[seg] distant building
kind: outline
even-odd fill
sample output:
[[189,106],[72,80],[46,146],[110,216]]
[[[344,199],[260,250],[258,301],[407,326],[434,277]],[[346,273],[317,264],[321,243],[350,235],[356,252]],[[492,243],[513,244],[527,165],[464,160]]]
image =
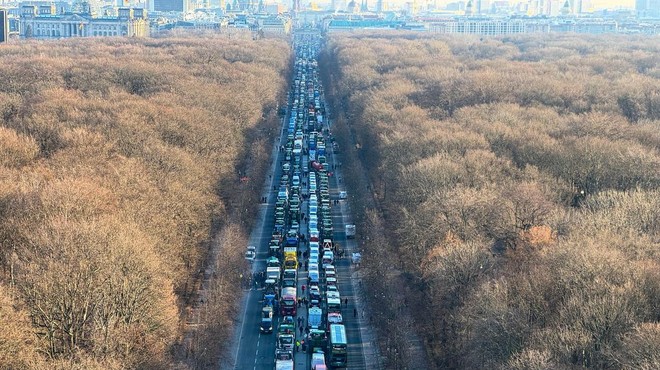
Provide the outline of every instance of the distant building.
[[366,15],[335,15],[325,18],[323,24],[323,29],[329,32],[346,31],[350,31],[358,29],[399,29],[406,25],[404,21],[387,20],[376,16]]
[[581,20],[556,21],[551,24],[550,32],[569,32],[582,33],[595,34],[616,33],[618,30],[618,25],[616,21],[612,20],[586,19],[579,19]]
[[25,5],[21,8],[20,37],[33,38],[91,37],[108,36],[149,37],[149,24],[146,10],[139,8],[119,8],[117,17],[93,17],[87,13],[69,13],[57,14],[55,7],[43,5],[38,7],[33,5]]
[[189,9],[189,4],[188,0],[153,0],[153,5],[154,11],[165,12],[187,12]]
[[618,31],[618,26],[617,22],[613,20],[593,19],[574,19],[570,18],[560,19],[536,18],[522,19],[518,18],[502,19],[492,19],[486,18],[482,19],[464,18],[447,19],[427,20],[429,24],[429,31],[435,33],[466,34],[485,35],[489,36],[515,34],[530,33],[569,32],[595,34],[614,33]]
[[292,23],[290,17],[274,16],[270,16],[266,17],[257,18],[256,20],[260,30],[267,34],[289,34],[291,31]]
[[279,3],[269,3],[271,4],[266,4],[264,7],[264,12],[270,14],[280,14],[286,12],[286,8],[283,4]]
[[[430,23],[429,32],[439,33],[460,34],[495,35],[501,35],[527,33],[526,24],[523,20],[506,20],[484,19],[452,19],[448,20]],[[539,30],[535,29],[536,33]]]
[[636,0],[636,4],[635,9],[637,13],[638,17],[645,18],[660,18],[660,0]]
[[0,9],[0,43],[3,43],[8,41],[9,35],[9,24],[7,11],[3,9]]

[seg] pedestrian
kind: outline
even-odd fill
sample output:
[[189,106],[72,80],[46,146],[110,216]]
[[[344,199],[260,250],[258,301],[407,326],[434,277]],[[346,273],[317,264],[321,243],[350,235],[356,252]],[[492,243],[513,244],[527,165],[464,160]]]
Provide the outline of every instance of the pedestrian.
[[302,301],[299,297],[298,300],[298,307],[301,307]]
[[354,315],[354,318],[358,317],[357,316],[357,310],[355,307],[353,311]]
[[303,295],[305,292],[306,286],[303,284],[301,288],[302,290]]
[[308,271],[308,262],[306,261],[305,260],[304,265],[305,271]]
[[345,307],[347,307],[348,303],[348,299],[346,297],[344,300]]
[[301,337],[302,336],[304,331],[304,327],[302,326],[300,326],[299,328],[300,332]]
[[301,327],[301,323],[302,317],[298,317],[297,319],[299,327],[300,325]]
[[302,351],[305,352],[307,351],[307,347],[303,339],[302,346]]
[[300,350],[300,345],[301,345],[300,341],[296,341],[296,352],[299,352]]

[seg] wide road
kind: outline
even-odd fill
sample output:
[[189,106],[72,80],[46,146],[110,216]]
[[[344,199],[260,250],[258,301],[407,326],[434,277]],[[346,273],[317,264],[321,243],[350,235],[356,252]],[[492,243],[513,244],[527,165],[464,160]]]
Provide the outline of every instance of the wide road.
[[[238,350],[235,355],[234,362],[236,369],[274,369],[274,351],[276,334],[261,334],[259,328],[261,319],[262,297],[262,290],[252,284],[240,315],[239,332],[240,337]],[[274,218],[276,193],[272,190],[281,175],[280,156],[284,155],[277,150],[280,144],[280,139],[273,143],[273,164],[271,168],[273,175],[268,179],[268,183],[264,188],[264,196],[267,196],[267,203],[261,205],[258,221],[250,236],[249,245],[254,245],[257,249],[257,255],[252,267],[252,273],[265,271],[268,254],[268,245],[274,226]],[[279,315],[275,315],[274,326],[275,332],[278,324]],[[231,368],[231,366],[221,366],[221,368]]]
[[[259,328],[262,303],[262,290],[253,284],[250,290],[245,289],[244,303],[239,313],[236,337],[237,345],[236,351],[232,355],[231,363],[222,364],[221,369],[270,370],[274,369],[274,358],[277,327],[281,316],[276,314],[273,326],[275,331],[271,334],[261,334]],[[348,305],[341,308],[348,341],[348,369],[366,369],[361,330],[363,312],[356,312],[355,287],[360,283],[352,280],[355,270],[350,264],[350,252],[356,250],[354,240],[346,240],[345,224],[350,223],[350,208],[345,199],[338,204],[332,204],[334,239],[347,252],[345,257],[336,260],[335,265],[337,270],[338,286],[342,299],[348,298]],[[278,146],[286,144],[287,126],[294,98],[290,92],[288,100],[287,113],[282,122],[280,137],[272,143],[273,159],[271,166],[271,175],[264,186],[263,195],[267,197],[267,203],[262,204],[255,227],[250,236],[249,244],[257,247],[257,256],[252,268],[252,273],[266,271],[265,261],[268,256],[268,245],[274,226],[274,215],[277,192],[273,186],[277,185],[282,174],[281,162],[285,154],[279,151]],[[339,180],[341,176],[340,159],[333,152],[331,141],[327,132],[332,129],[325,120],[325,128],[328,157],[328,164],[333,170],[334,175],[329,178],[331,199],[338,199],[339,190],[345,190]],[[299,351],[295,356],[295,370],[309,369],[311,356]],[[301,285],[306,282],[307,274],[303,269],[299,269],[298,282],[298,293],[301,297]],[[298,309],[298,315],[306,321],[307,308],[303,306]],[[307,224],[301,220],[301,231],[306,234]],[[307,214],[307,201],[304,201],[300,209]],[[303,252],[307,248],[305,243],[300,243],[299,249]],[[305,147],[308,140],[304,140]],[[296,336],[301,338],[300,333]]]

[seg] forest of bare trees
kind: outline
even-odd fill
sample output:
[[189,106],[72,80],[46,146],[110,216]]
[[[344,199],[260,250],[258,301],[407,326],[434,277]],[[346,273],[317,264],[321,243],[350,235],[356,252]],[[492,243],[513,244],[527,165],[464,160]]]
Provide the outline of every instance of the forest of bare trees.
[[[80,39],[3,45],[0,55],[0,265],[0,369],[39,369],[202,368],[217,361],[221,346],[226,344],[239,296],[234,293],[243,264],[244,241],[266,171],[270,146],[278,128],[277,101],[281,101],[289,68],[289,50],[285,40],[256,40],[236,34],[230,39],[209,34],[148,39]],[[185,332],[187,315],[199,283],[199,272],[206,262],[217,264],[217,279],[208,295],[210,314],[201,315],[195,341],[204,341],[204,351],[175,351]],[[217,261],[207,261],[211,236],[223,229],[227,236]]]
[[[660,43],[657,37],[562,35],[529,35],[493,38],[424,36],[409,34],[364,33],[331,37],[323,59],[334,100],[336,135],[365,171],[369,182],[360,182],[357,166],[347,162],[347,184],[353,187],[357,203],[369,195],[374,201],[373,207],[358,205],[367,280],[374,322],[386,325],[381,328],[382,347],[392,368],[402,366],[392,354],[392,346],[398,346],[397,356],[405,360],[407,330],[420,331],[433,368],[501,369],[613,368],[630,369],[660,369],[660,114]],[[403,322],[402,305],[411,310],[415,323]]]

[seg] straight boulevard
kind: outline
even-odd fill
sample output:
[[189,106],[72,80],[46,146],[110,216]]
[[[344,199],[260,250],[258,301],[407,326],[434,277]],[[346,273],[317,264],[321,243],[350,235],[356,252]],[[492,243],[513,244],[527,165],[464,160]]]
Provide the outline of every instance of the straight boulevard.
[[[246,369],[274,369],[278,327],[282,318],[278,303],[274,304],[273,333],[260,333],[260,327],[264,302],[263,280],[259,274],[266,271],[266,262],[269,256],[269,243],[276,224],[275,207],[280,189],[280,179],[284,173],[282,168],[285,158],[284,146],[290,138],[290,132],[287,128],[296,102],[295,89],[290,90],[285,117],[282,121],[281,136],[273,144],[271,171],[263,190],[266,203],[262,203],[256,225],[250,236],[249,245],[256,246],[256,257],[252,265],[252,273],[257,279],[244,287],[243,309],[239,314],[232,355],[232,361],[221,368]],[[332,238],[336,245],[334,265],[337,273],[337,287],[341,295],[341,311],[347,339],[346,352],[348,369],[367,369],[367,361],[364,351],[365,345],[370,346],[374,343],[364,343],[362,338],[364,330],[361,324],[365,315],[355,294],[359,279],[351,279],[357,274],[351,263],[351,252],[356,251],[354,240],[346,238],[345,225],[350,222],[348,200],[339,200],[339,192],[343,190],[341,179],[341,166],[335,154],[335,149],[328,120],[324,119],[322,124],[305,130],[302,151],[301,197],[300,214],[309,216],[309,171],[314,171],[306,154],[318,155],[308,144],[311,131],[318,131],[319,142],[325,142],[328,148],[323,159],[324,172],[328,173],[328,188],[331,200]],[[300,215],[298,233],[302,236],[298,245],[298,256],[297,297],[310,299],[306,263],[312,262],[305,259],[309,251],[308,218]],[[298,305],[295,319],[295,340],[301,342],[307,338],[307,313],[311,303]],[[293,344],[294,369],[310,369],[312,356],[310,352]],[[316,97],[323,105],[322,90],[319,79],[315,78],[315,89],[322,91]],[[327,328],[325,319],[329,310],[324,299],[322,328]],[[377,361],[368,361],[371,368],[377,368]],[[326,285],[322,278],[321,291],[325,295]],[[329,361],[328,349],[323,348],[326,352],[326,365]],[[310,113],[305,112],[305,118],[312,114],[310,107]],[[324,236],[319,236],[320,242]]]

